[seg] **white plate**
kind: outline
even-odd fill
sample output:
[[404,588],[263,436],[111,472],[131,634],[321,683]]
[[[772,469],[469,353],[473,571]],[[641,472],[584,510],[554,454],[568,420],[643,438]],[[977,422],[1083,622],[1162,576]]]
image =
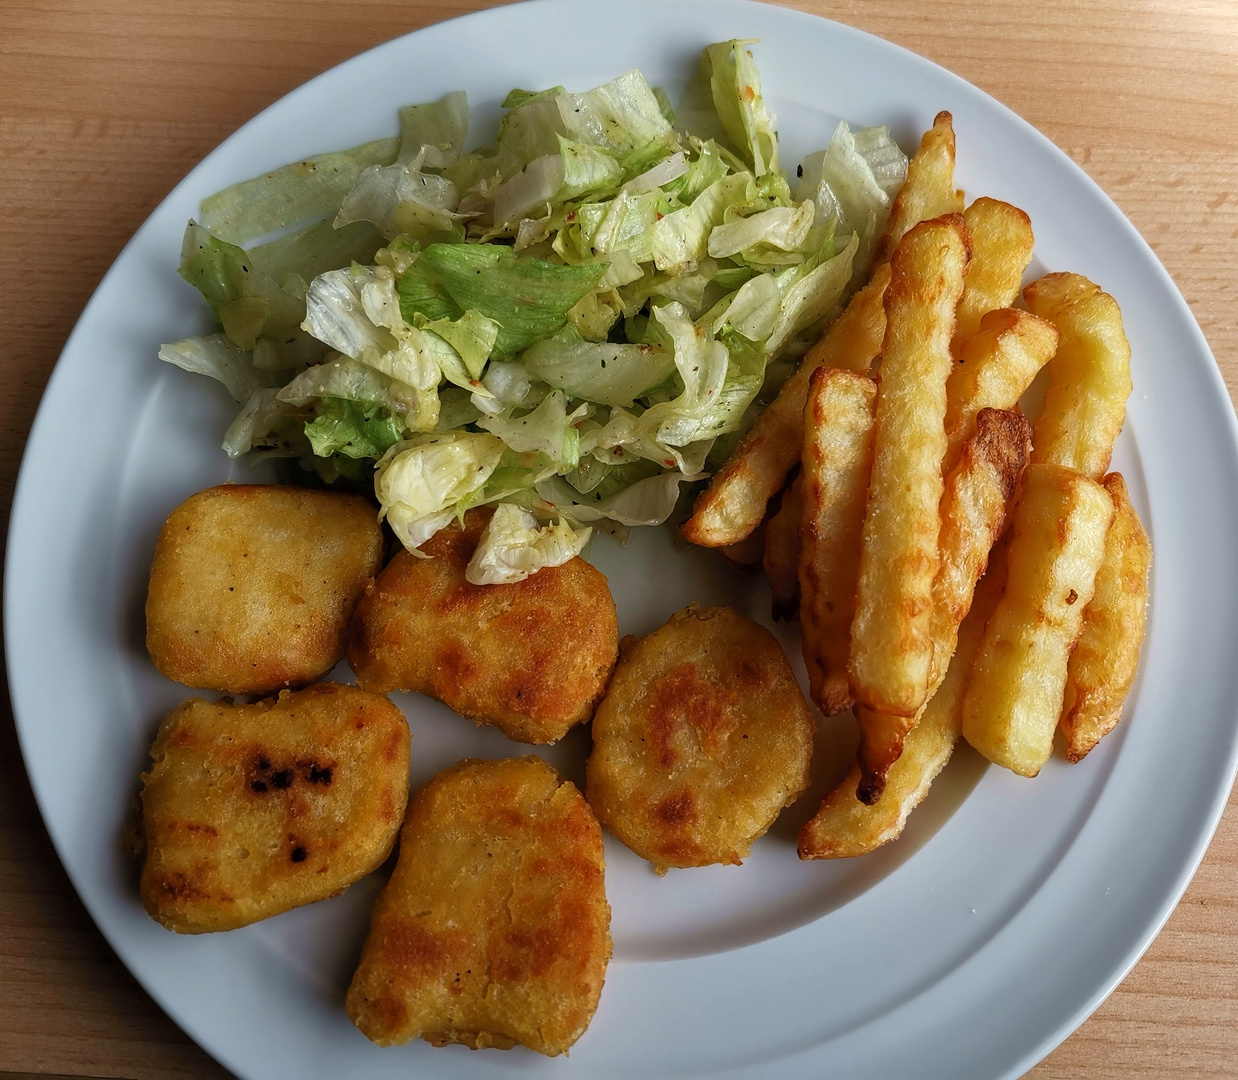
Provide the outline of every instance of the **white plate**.
[[[1116,985],[1162,925],[1203,854],[1236,770],[1238,612],[1235,419],[1219,374],[1188,308],[1144,241],[1085,175],[1023,121],[962,80],[886,42],[798,12],[731,0],[615,3],[545,0],[462,18],[393,41],[316,78],[247,124],[190,173],[136,234],[86,307],[49,385],[25,455],[9,539],[5,608],[8,671],[24,756],[46,823],[72,880],[103,933],[154,998],[217,1059],[243,1077],[542,1075],[587,1078],[714,1076],[967,1077],[1016,1076],[1066,1036]],[[466,87],[483,133],[511,86],[588,88],[636,65],[675,94],[705,42],[759,36],[758,62],[783,135],[785,161],[826,143],[838,116],[860,124],[889,122],[908,149],[941,107],[954,113],[961,185],[1026,207],[1037,230],[1037,268],[1078,270],[1104,285],[1121,303],[1133,349],[1134,392],[1115,465],[1125,470],[1156,546],[1151,629],[1131,716],[1080,766],[1054,759],[1033,783],[960,752],[898,843],[859,860],[804,865],[794,858],[794,821],[781,821],[744,867],[673,872],[662,880],[616,843],[607,846],[616,953],[596,1020],[567,1059],[416,1045],[380,1051],[350,1026],[341,999],[364,932],[373,879],[337,898],[231,934],[181,939],[145,917],[116,837],[159,716],[190,692],[157,676],[142,649],[142,602],[153,540],[164,515],[190,492],[239,474],[216,447],[232,410],[220,389],[157,361],[158,344],[204,328],[202,303],[174,274],[182,229],[203,195],[285,161],[393,132],[396,106]],[[626,551],[601,542],[592,556],[611,578],[625,632],[647,631],[688,600],[726,601],[763,616],[765,587],[724,570],[711,554],[674,547],[668,532],[646,530]],[[521,749],[423,699],[406,697],[417,782],[466,753],[501,757]],[[579,731],[546,756],[577,778],[587,737]],[[822,723],[825,745],[853,738],[845,723]],[[815,807],[814,794],[788,815],[800,819]]]

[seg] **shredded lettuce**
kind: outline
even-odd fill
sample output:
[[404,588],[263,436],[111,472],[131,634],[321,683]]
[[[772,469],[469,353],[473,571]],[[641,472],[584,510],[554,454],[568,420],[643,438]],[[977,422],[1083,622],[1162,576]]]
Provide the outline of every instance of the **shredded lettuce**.
[[264,374],[255,367],[250,354],[233,343],[223,333],[201,337],[193,337],[161,346],[158,355],[160,360],[173,364],[187,371],[206,375],[221,382],[236,402],[242,403],[268,384]]
[[502,584],[521,581],[543,568],[559,566],[580,554],[590,538],[591,528],[575,529],[565,521],[540,526],[532,513],[512,503],[499,503],[485,528],[465,573],[466,579],[476,585]]
[[469,124],[469,109],[467,96],[462,90],[447,94],[436,102],[406,106],[399,110],[400,134],[398,161],[402,163],[420,159],[422,165],[431,169],[440,169],[458,162],[468,134]]
[[162,346],[160,359],[219,380],[241,406],[223,444],[231,457],[289,457],[327,483],[372,479],[383,517],[410,551],[472,507],[498,504],[469,574],[478,583],[514,581],[579,553],[593,523],[611,533],[667,520],[687,485],[717,467],[825,325],[863,280],[908,161],[885,128],[837,127],[827,147],[805,158],[794,190],[780,166],[776,120],[764,98],[749,39],[708,45],[685,97],[674,105],[636,69],[590,90],[512,90],[491,145],[465,153],[471,118],[463,91],[399,110],[399,137],[304,160],[207,198],[185,235],[180,271],[204,296],[223,331]]
[[630,406],[634,400],[663,382],[675,370],[673,356],[669,351],[645,344],[556,341],[552,339],[533,344],[523,355],[522,365],[530,374],[572,397],[607,405]]
[[305,432],[315,455],[325,458],[337,453],[353,459],[377,459],[402,439],[402,425],[382,407],[373,404],[328,397],[320,400],[315,408],[316,418],[305,425]]
[[200,224],[226,243],[241,245],[292,226],[327,216],[335,211],[362,171],[371,166],[392,164],[396,158],[399,140],[386,137],[346,151],[317,155],[229,187],[203,201],[200,213]]
[[380,505],[380,517],[385,518],[404,546],[413,552],[456,516],[455,505],[472,490],[484,484],[499,464],[505,450],[502,440],[491,434],[456,431],[419,436],[391,447],[379,462],[375,475],[375,493]]

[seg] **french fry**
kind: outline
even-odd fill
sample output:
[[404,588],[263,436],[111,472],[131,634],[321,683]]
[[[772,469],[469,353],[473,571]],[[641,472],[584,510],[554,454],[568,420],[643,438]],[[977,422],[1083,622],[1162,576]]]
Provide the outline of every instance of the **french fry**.
[[766,519],[755,530],[742,540],[730,545],[725,545],[716,549],[723,559],[736,568],[748,570],[761,566],[765,548],[765,534],[768,523]]
[[1024,290],[1024,300],[1032,313],[1053,322],[1060,333],[1059,345],[1048,365],[1050,381],[1045,397],[1043,413],[1035,425],[1033,461],[1072,467],[1098,480],[1108,468],[1113,445],[1124,423],[1126,402],[1131,390],[1130,348],[1124,332],[1120,310],[1115,300],[1080,274],[1054,273],[1035,281]]
[[871,806],[861,801],[856,794],[861,775],[857,763],[827,795],[815,816],[801,828],[797,850],[801,860],[860,856],[900,836],[910,813],[922,802],[932,783],[948,761],[961,732],[961,708],[973,660],[990,615],[1001,596],[1005,578],[1005,560],[995,550],[992,568],[978,583],[971,609],[958,631],[958,645],[942,683],[927,704],[917,725],[907,736],[902,755],[890,768],[881,800]]
[[[985,409],[978,414],[976,434],[965,444],[959,464],[948,477],[941,503],[940,565],[933,583],[932,656],[930,702],[955,651],[959,627],[972,605],[976,582],[984,575],[991,550],[1006,525],[1007,509],[1031,450],[1031,427],[1020,412]],[[923,720],[922,716],[908,719],[861,708],[856,709],[861,735],[857,758],[861,779],[855,791],[861,802],[874,803],[883,797],[888,772],[904,751],[905,741]]]
[[878,264],[888,260],[904,235],[920,222],[963,211],[964,193],[954,188],[955,139],[950,112],[942,111],[937,114],[933,125],[922,137],[918,148],[909,162],[907,176],[895,199],[875,256]]
[[953,363],[949,343],[969,257],[966,228],[960,214],[919,223],[902,239],[891,260],[891,281],[885,296],[887,322],[876,409],[873,467],[864,526],[849,671],[855,701],[880,712],[913,717],[927,698],[933,648],[931,638],[932,586],[938,565],[937,550],[945,437],[946,382]]
[[803,438],[803,413],[812,371],[822,366],[866,373],[881,349],[885,330],[884,293],[889,281],[889,267],[877,267],[867,285],[854,294],[847,307],[809,352],[796,373],[786,383],[696,501],[692,516],[680,530],[690,542],[710,548],[736,543],[749,535],[764,518],[768,501],[784,487],[787,475],[799,460]]
[[1005,308],[988,312],[981,318],[979,329],[956,355],[958,359],[947,382],[947,404],[945,424],[947,439],[946,469],[953,468],[963,443],[974,434],[976,415],[984,408],[1013,409],[1057,347],[1058,333],[1053,324],[1021,310]]
[[798,573],[800,558],[800,525],[803,512],[802,473],[783,491],[780,507],[769,519],[766,529],[763,559],[763,564],[772,591],[772,615],[775,620],[791,620],[798,614],[800,603],[800,587]]
[[1082,631],[1084,612],[1093,595],[1096,576],[1104,557],[1106,535],[1114,515],[1114,502],[1104,487],[1076,470],[1054,465],[1032,464],[1025,471],[1015,512],[1008,556],[1008,587],[987,626],[963,705],[963,735],[986,758],[1023,776],[1035,776],[1051,754],[1054,733],[1061,715],[1070,655]]
[[1104,557],[1096,577],[1095,592],[1083,615],[1083,630],[1069,663],[1063,711],[1059,725],[1065,738],[1067,760],[1078,763],[1121,719],[1124,702],[1133,682],[1144,635],[1149,586],[1148,579],[1152,554],[1150,541],[1131,502],[1122,474],[1110,473],[1101,481],[1115,503],[1115,517],[1106,537]]
[[818,369],[812,375],[805,413],[805,433],[802,460],[803,505],[799,575],[803,651],[813,701],[827,716],[850,709],[852,700],[847,673],[863,525],[871,468],[876,384],[866,376],[834,369]]
[[957,358],[962,345],[975,334],[985,314],[996,309],[1008,308],[1018,297],[1023,275],[1031,259],[1034,240],[1030,219],[1024,211],[1007,203],[986,197],[975,199],[963,213],[972,241],[972,261],[956,314],[957,322],[951,348]]

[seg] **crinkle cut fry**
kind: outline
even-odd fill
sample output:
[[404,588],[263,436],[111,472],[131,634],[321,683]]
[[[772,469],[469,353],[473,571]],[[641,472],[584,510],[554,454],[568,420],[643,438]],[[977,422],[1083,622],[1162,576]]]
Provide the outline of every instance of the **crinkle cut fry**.
[[753,532],[764,518],[768,501],[784,487],[787,475],[799,460],[803,435],[803,413],[811,373],[821,366],[866,373],[880,351],[886,323],[882,300],[889,281],[888,265],[875,269],[867,286],[855,293],[847,307],[805,357],[798,371],[785,383],[775,400],[761,413],[753,427],[697,499],[692,515],[680,530],[689,541],[702,546],[716,547],[737,543]]
[[1101,482],[1115,503],[1115,518],[1106,536],[1104,557],[1096,578],[1095,593],[1084,613],[1083,630],[1069,663],[1063,711],[1059,724],[1066,742],[1067,761],[1078,763],[1121,720],[1123,706],[1134,680],[1145,631],[1152,553],[1150,540],[1139,519],[1121,473],[1109,473]]
[[863,525],[872,460],[875,383],[869,377],[831,368],[814,371],[805,412],[805,433],[802,463],[803,504],[799,573],[804,657],[814,703],[828,716],[847,710],[853,703],[847,673]]
[[915,226],[923,221],[963,211],[964,194],[954,186],[955,142],[951,113],[942,110],[936,116],[932,127],[924,133],[917,150],[909,162],[906,179],[895,198],[886,226],[877,250],[876,263],[881,264],[888,260],[903,237]]
[[882,800],[869,806],[856,796],[861,770],[857,762],[827,795],[815,816],[800,829],[798,851],[801,860],[860,856],[899,837],[911,812],[923,801],[933,781],[948,762],[961,731],[961,706],[973,658],[990,614],[1001,595],[1005,579],[1005,561],[999,548],[993,552],[992,567],[978,583],[972,608],[958,631],[958,645],[944,679],[926,706],[921,720],[908,735],[903,753],[890,769]]
[[[983,409],[977,417],[975,435],[964,445],[960,462],[947,479],[941,505],[940,564],[933,586],[932,660],[930,701],[943,678],[955,651],[960,626],[970,610],[977,582],[986,573],[991,551],[1005,527],[1011,502],[1031,449],[1031,427],[1018,410]],[[856,754],[861,775],[856,797],[867,804],[881,799],[889,768],[900,758],[905,740],[922,719],[909,719],[858,709],[862,740]]]
[[946,383],[953,365],[949,344],[969,257],[967,230],[960,214],[917,224],[902,240],[891,261],[891,282],[884,299],[887,321],[878,385],[872,478],[869,486],[849,669],[852,692],[858,702],[876,711],[914,717],[928,697],[931,659],[932,584],[938,567],[938,538],[945,437]]

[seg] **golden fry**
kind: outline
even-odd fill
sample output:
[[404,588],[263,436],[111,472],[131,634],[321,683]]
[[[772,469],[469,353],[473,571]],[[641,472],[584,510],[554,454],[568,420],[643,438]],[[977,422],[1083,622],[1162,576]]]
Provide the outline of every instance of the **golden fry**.
[[1025,776],[1035,776],[1051,754],[1054,732],[1061,714],[1070,655],[1082,631],[1084,612],[1093,595],[1096,576],[1104,557],[1106,535],[1114,515],[1114,502],[1104,487],[1075,470],[1053,465],[1030,465],[1026,468],[1013,518],[1006,590],[987,627],[963,707],[963,735],[985,758]]
[[963,212],[963,192],[954,188],[955,139],[950,112],[942,111],[937,114],[933,126],[923,135],[918,148],[908,164],[907,177],[895,198],[885,230],[877,249],[876,261],[880,263],[889,259],[902,238],[917,224],[945,215]]
[[1032,283],[1023,291],[1027,307],[1035,314],[1054,323],[1061,335],[1056,353],[1047,365],[1050,379],[1042,414],[1035,426],[1033,461],[1075,468],[1098,481],[1108,467],[1114,443],[1124,423],[1126,402],[1131,390],[1130,351],[1117,301],[1081,275],[1055,272]]
[[745,538],[733,544],[725,545],[716,549],[723,559],[738,569],[751,570],[761,566],[765,549],[765,536],[768,523],[768,518]]
[[[941,504],[940,565],[933,584],[932,659],[930,682],[930,702],[955,652],[958,629],[970,609],[977,581],[984,575],[991,550],[1005,527],[1008,506],[1031,450],[1031,427],[1019,411],[981,410],[974,435],[964,446],[959,464],[947,479]],[[856,795],[868,804],[882,798],[887,772],[903,751],[904,738],[922,721],[879,713],[860,707],[857,711],[861,734],[857,757],[862,779]]]
[[148,913],[169,930],[189,934],[233,929],[336,894],[380,866],[392,849],[408,795],[410,734],[401,712],[384,697],[339,684],[324,683],[245,706],[189,699],[161,722],[141,794],[145,858],[141,878],[141,897]]
[[1150,541],[1131,502],[1122,474],[1112,472],[1101,481],[1115,503],[1115,516],[1106,538],[1104,558],[1096,577],[1095,592],[1084,613],[1082,634],[1070,659],[1060,727],[1066,740],[1068,761],[1078,762],[1118,723],[1134,678],[1144,635],[1149,588],[1148,579],[1152,554]]
[[792,620],[798,615],[800,604],[799,564],[801,548],[800,527],[803,514],[802,473],[783,491],[778,511],[772,515],[766,528],[763,564],[772,592],[772,615],[775,620]]
[[359,686],[379,692],[405,689],[433,696],[476,724],[491,724],[516,741],[531,743],[556,742],[574,725],[588,720],[604,691],[619,650],[616,609],[604,574],[579,557],[541,570],[520,582],[477,586],[466,581],[465,571],[492,512],[486,507],[469,510],[462,526],[453,523],[421,546],[426,559],[403,550],[397,553],[359,604],[354,617],[348,656]]
[[963,443],[974,434],[976,415],[984,408],[1013,409],[1057,347],[1058,333],[1053,324],[1021,310],[1005,308],[989,312],[981,319],[979,329],[964,345],[947,383],[947,406],[945,423],[948,446],[946,460],[947,471],[954,466]]
[[984,197],[975,200],[963,213],[972,241],[972,259],[964,291],[956,313],[957,322],[951,350],[958,356],[962,345],[975,334],[985,314],[996,309],[1008,308],[1018,297],[1024,273],[1031,260],[1034,240],[1030,220],[1024,211],[1007,203]]
[[309,683],[325,674],[343,657],[349,619],[367,583],[381,566],[382,535],[374,508],[359,496],[281,486],[221,485],[193,495],[170,514],[157,539],[146,604],[147,648],[156,667],[167,677],[194,687],[233,693],[260,693]]
[[507,1049],[519,1044],[551,1057],[565,1052],[584,1033],[596,1010],[611,953],[610,910],[604,891],[604,854],[600,826],[577,789],[536,756],[498,761],[465,760],[437,775],[413,796],[401,834],[399,859],[392,876],[376,900],[362,958],[346,995],[346,1009],[353,1022],[370,1040],[387,1047],[420,1037],[437,1046],[450,1044]]
[[891,260],[891,283],[885,295],[887,322],[876,409],[873,467],[866,512],[849,670],[855,700],[874,710],[913,717],[928,697],[931,658],[932,586],[939,562],[937,549],[945,437],[946,382],[953,364],[949,343],[969,257],[966,227],[958,214],[917,224],[900,243]]
[[587,764],[587,798],[600,819],[618,839],[662,872],[667,868],[739,863],[779,815],[807,787],[815,724],[784,653],[770,631],[728,608],[699,609],[694,605],[674,615],[667,624],[636,642],[626,638],[623,655],[592,724],[593,748]]
[[961,708],[973,660],[988,620],[1004,588],[1005,562],[995,550],[993,568],[978,582],[971,610],[959,629],[957,647],[942,683],[926,705],[915,728],[907,735],[902,754],[889,770],[881,800],[869,806],[856,795],[862,774],[858,762],[824,799],[816,815],[800,830],[798,850],[801,860],[860,856],[900,836],[909,814],[922,802],[935,778],[946,765],[961,731]]
[[853,705],[847,670],[850,651],[863,524],[871,472],[876,384],[867,376],[831,369],[819,369],[813,373],[806,408],[801,480],[804,487],[799,573],[804,656],[813,700],[826,716],[844,711]]
[[881,349],[885,328],[885,315],[882,300],[889,278],[889,268],[885,266],[875,269],[868,284],[853,296],[849,305],[806,356],[798,371],[784,384],[776,399],[761,413],[753,427],[697,499],[691,518],[681,528],[683,535],[697,545],[715,547],[735,543],[750,534],[764,518],[768,501],[784,487],[786,477],[799,460],[803,436],[803,413],[811,371],[823,366],[866,373]]

